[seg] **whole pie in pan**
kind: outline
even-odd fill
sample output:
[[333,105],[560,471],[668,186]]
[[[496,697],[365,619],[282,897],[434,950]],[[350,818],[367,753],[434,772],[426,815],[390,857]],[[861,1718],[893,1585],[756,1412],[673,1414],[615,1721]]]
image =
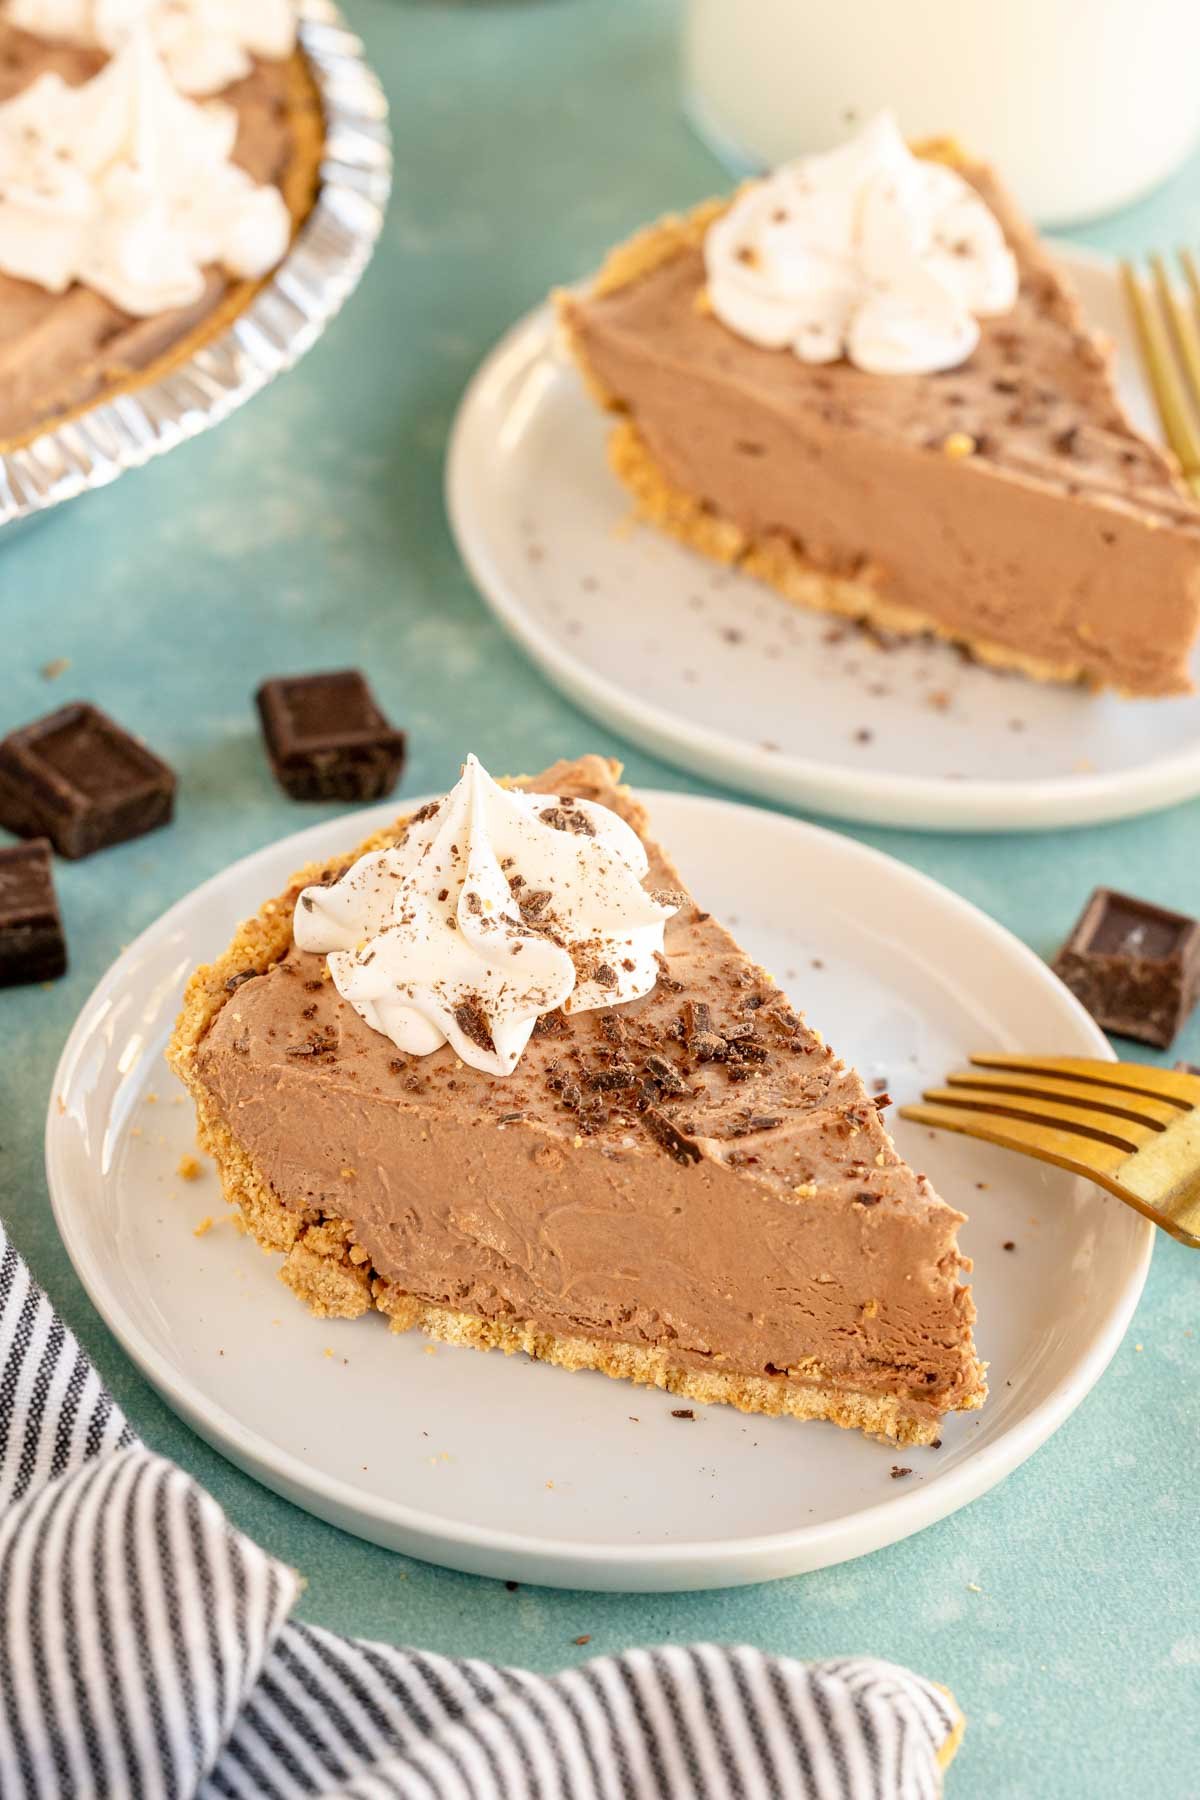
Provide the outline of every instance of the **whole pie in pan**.
[[[321,105],[306,59],[298,47],[280,57],[245,56],[248,71],[214,96],[181,93],[148,37],[109,56],[100,47],[35,35],[0,14],[0,451],[12,450],[36,437],[44,428],[168,373],[231,323],[253,298],[315,202],[324,135]],[[197,268],[177,269],[179,243],[186,241],[199,260],[210,243],[224,248]],[[223,230],[221,208],[246,209]],[[161,277],[168,304],[155,305],[155,282]],[[140,225],[118,240],[137,207]],[[78,225],[81,211],[88,215],[90,236]],[[208,208],[198,221],[187,208]]]

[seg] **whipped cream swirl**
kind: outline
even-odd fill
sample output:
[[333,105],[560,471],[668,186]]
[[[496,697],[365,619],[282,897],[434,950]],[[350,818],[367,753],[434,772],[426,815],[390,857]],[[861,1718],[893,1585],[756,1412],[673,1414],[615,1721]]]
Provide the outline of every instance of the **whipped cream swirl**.
[[920,373],[955,367],[969,356],[979,339],[978,318],[1007,312],[1017,297],[1017,268],[998,221],[968,182],[952,169],[911,155],[891,115],[883,112],[847,143],[829,152],[800,159],[745,187],[707,233],[704,248],[710,302],[715,315],[734,332],[766,348],[790,348],[803,362],[826,363],[844,355],[865,371],[882,374]]
[[63,40],[116,53],[138,29],[147,29],[176,87],[185,94],[211,95],[250,73],[254,58],[277,61],[290,55],[296,44],[296,19],[293,0],[8,0],[5,16],[13,25],[45,39]]
[[326,954],[334,986],[370,1026],[411,1055],[428,1054],[448,1042],[463,1062],[483,1071],[507,1077],[515,1068],[539,1017],[561,1007],[566,1014],[609,1007],[642,997],[655,986],[665,923],[677,908],[674,899],[654,896],[642,886],[649,864],[638,836],[616,813],[594,802],[503,789],[471,755],[456,786],[442,801],[413,816],[402,844],[362,856],[335,885],[305,888],[295,908],[294,937],[299,949]]
[[234,278],[260,278],[282,257],[290,241],[291,217],[277,188],[257,185],[231,160],[237,133],[237,114],[222,103],[197,104],[178,94],[144,32],[138,34],[91,80],[75,88],[47,72],[0,108],[0,271],[60,294],[75,280],[90,286],[128,314],[144,316],[195,303],[204,295],[206,266],[219,264]]

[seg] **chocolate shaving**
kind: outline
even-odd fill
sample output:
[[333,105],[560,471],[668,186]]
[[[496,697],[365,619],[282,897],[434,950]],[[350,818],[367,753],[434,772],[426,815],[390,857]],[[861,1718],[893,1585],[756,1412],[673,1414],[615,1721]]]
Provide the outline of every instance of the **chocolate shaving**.
[[440,808],[440,802],[429,802],[412,814],[407,822],[410,825],[423,822],[435,816]]
[[699,1162],[702,1156],[699,1146],[683,1134],[666,1115],[650,1107],[643,1115],[647,1128],[654,1139],[680,1164],[689,1164]]
[[874,1206],[880,1204],[881,1196],[866,1190],[862,1190],[855,1194],[854,1198],[857,1203],[864,1206]]
[[487,1018],[477,997],[469,997],[454,1008],[454,1020],[464,1035],[486,1052],[495,1053],[495,1043]]
[[233,975],[226,980],[224,985],[226,993],[232,993],[245,982],[255,977],[259,973],[256,969],[248,968]]
[[665,955],[661,952],[655,952],[654,957],[660,983],[667,992],[682,992],[684,984],[670,976],[670,966]]
[[540,815],[541,821],[552,828],[588,837],[596,836],[595,827],[588,815],[576,810],[572,802],[563,802],[556,806],[545,809]]
[[661,1056],[653,1055],[647,1057],[645,1064],[646,1074],[667,1094],[682,1095],[687,1092],[687,1086],[678,1072],[671,1063]]
[[560,1009],[555,1009],[547,1013],[540,1015],[533,1026],[531,1036],[536,1037],[555,1037],[568,1034],[570,1028],[566,1018]]
[[615,970],[607,963],[600,963],[591,972],[591,980],[597,985],[603,987],[616,987],[618,983],[618,978]]
[[617,1014],[610,1011],[600,1015],[598,1021],[602,1033],[611,1044],[619,1046],[625,1041],[626,1033],[624,1024]]
[[519,898],[518,905],[523,918],[527,919],[537,917],[545,908],[552,897],[550,890],[533,890]]
[[693,1408],[676,1408],[671,1410],[671,1417],[683,1420],[694,1420],[696,1415]]
[[701,1036],[712,1035],[710,1007],[706,1003],[690,1000],[685,1002],[682,1011],[682,1022],[685,1039],[689,1041]]
[[623,1091],[633,1087],[637,1079],[635,1071],[629,1064],[614,1065],[611,1069],[596,1072],[588,1077],[588,1086],[597,1091]]
[[286,1055],[295,1058],[314,1058],[330,1054],[337,1048],[337,1038],[331,1033],[314,1032],[303,1044],[287,1046]]

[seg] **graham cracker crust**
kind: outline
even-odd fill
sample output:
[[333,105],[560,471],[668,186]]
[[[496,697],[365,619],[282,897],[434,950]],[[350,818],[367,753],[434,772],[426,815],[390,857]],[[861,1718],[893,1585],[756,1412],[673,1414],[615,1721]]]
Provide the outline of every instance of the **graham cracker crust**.
[[[275,268],[259,279],[230,281],[218,304],[198,323],[158,356],[137,369],[107,379],[99,392],[84,402],[41,419],[27,429],[0,441],[0,455],[20,449],[44,434],[116,398],[158,381],[185,363],[228,328],[275,276]],[[316,203],[325,144],[325,121],[319,93],[306,56],[297,48],[289,59],[287,69],[288,110],[294,140],[292,156],[278,185],[292,218],[292,242]]]
[[[215,1016],[236,992],[242,976],[261,973],[286,955],[292,944],[292,917],[301,888],[340,875],[357,857],[395,842],[408,822],[405,815],[346,854],[298,869],[284,890],[239,927],[227,949],[213,963],[199,967],[190,978],[165,1059],[192,1096],[196,1108],[198,1144],[214,1158],[225,1198],[238,1209],[250,1234],[264,1251],[285,1257],[278,1275],[316,1317],[355,1319],[374,1309],[386,1315],[393,1331],[419,1330],[447,1344],[528,1355],[566,1370],[591,1370],[641,1385],[650,1385],[701,1404],[724,1403],[748,1413],[824,1420],[901,1445],[930,1445],[940,1433],[939,1417],[917,1412],[895,1397],[869,1394],[833,1384],[826,1369],[813,1358],[794,1380],[700,1370],[674,1363],[660,1350],[577,1336],[556,1335],[524,1319],[491,1320],[422,1301],[378,1276],[347,1219],[312,1210],[294,1211],[279,1198],[252,1157],[239,1144],[195,1071],[196,1050]],[[977,1395],[959,1404],[966,1409],[981,1406],[987,1390],[981,1386]],[[632,802],[627,810],[635,825],[642,811]]]

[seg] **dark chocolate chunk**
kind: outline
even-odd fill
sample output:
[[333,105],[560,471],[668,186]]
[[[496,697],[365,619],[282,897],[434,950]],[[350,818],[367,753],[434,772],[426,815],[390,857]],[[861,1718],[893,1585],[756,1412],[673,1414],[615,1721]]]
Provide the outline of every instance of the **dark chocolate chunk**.
[[389,725],[363,675],[355,669],[267,679],[257,691],[256,700],[273,775],[293,799],[363,801],[384,797],[395,785],[405,761],[405,734]]
[[1200,921],[1107,888],[1096,888],[1053,964],[1056,973],[1104,1029],[1162,1048],[1168,1047],[1200,998]]
[[174,772],[137,739],[89,703],[73,703],[13,732],[0,743],[0,823],[23,837],[47,836],[60,854],[74,860],[143,834],[167,823],[172,816],[175,787]]
[[53,880],[50,845],[44,838],[28,843],[0,848],[0,988],[56,979],[65,973],[67,965],[66,943]]

